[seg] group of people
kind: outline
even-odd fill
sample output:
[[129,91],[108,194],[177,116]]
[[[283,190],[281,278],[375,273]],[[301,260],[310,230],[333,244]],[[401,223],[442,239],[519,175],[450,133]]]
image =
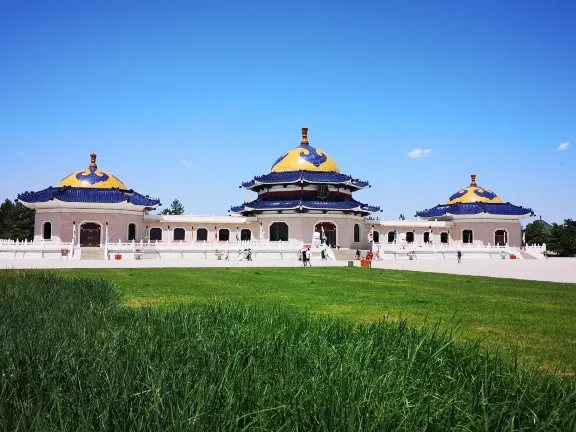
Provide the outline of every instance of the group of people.
[[299,251],[299,259],[302,263],[303,266],[311,266],[311,255],[310,246]]
[[[374,259],[374,255],[372,250],[370,250],[366,253],[365,260],[372,260]],[[355,259],[357,260],[361,260],[361,251],[358,249],[357,248]],[[378,256],[377,257],[378,259]]]

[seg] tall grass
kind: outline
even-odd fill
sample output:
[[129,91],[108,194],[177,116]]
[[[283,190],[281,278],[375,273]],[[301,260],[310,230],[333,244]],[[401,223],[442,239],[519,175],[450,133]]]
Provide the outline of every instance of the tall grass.
[[354,325],[330,318],[315,318],[284,309],[264,309],[220,304],[198,307],[128,309],[121,307],[114,287],[103,281],[61,278],[49,273],[0,273],[0,427],[9,430],[287,430],[573,430],[576,426],[576,384],[574,378],[545,375],[510,364],[481,350],[476,344],[456,345],[448,333],[412,329],[403,324]]

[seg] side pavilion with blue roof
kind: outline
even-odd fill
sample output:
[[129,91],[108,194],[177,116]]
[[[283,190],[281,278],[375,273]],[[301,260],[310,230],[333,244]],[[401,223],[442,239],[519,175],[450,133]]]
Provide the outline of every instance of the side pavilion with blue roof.
[[[112,238],[125,240],[127,235],[135,240],[138,229],[138,225],[142,225],[143,214],[147,211],[156,209],[161,204],[159,199],[143,195],[128,188],[119,179],[108,172],[100,170],[96,163],[96,154],[92,153],[90,165],[67,176],[54,187],[50,187],[36,192],[25,192],[18,195],[17,199],[24,205],[36,209],[35,228],[35,241],[51,241],[55,239],[66,242],[77,241],[79,246],[100,247],[105,241],[106,232]],[[144,232],[143,225],[140,230]]]
[[450,196],[446,203],[417,212],[415,216],[431,221],[445,221],[454,224],[449,232],[451,240],[465,244],[472,244],[478,242],[501,246],[507,245],[518,246],[522,245],[520,220],[534,215],[532,209],[505,202],[496,194],[489,189],[478,186],[476,182],[476,175],[472,173],[470,186],[461,189]]

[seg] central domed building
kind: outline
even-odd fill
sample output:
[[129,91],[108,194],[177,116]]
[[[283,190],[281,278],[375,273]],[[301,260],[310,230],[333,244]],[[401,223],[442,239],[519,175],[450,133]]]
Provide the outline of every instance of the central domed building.
[[355,192],[370,187],[369,183],[341,173],[335,161],[326,153],[310,145],[308,138],[308,127],[303,127],[300,145],[284,153],[273,163],[269,173],[257,176],[239,186],[258,194],[256,199],[230,209],[232,214],[244,216],[256,216],[270,236],[271,241],[296,239],[309,242],[315,232],[319,232],[322,240],[334,247],[338,245],[348,248],[361,241],[365,217],[373,213],[379,212],[380,208],[357,201],[353,196]]

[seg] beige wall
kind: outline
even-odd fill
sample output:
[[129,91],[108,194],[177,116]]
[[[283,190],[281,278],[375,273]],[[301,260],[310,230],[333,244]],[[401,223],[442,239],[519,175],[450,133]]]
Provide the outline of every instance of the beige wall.
[[455,225],[450,231],[452,239],[456,241],[462,241],[462,230],[469,229],[473,230],[475,241],[480,240],[486,245],[488,244],[493,245],[495,244],[494,235],[495,230],[504,229],[508,232],[508,245],[511,246],[521,247],[521,225],[519,221],[499,222],[485,221],[487,222],[475,222],[455,221]]
[[[231,219],[229,223],[217,223],[213,221],[199,222],[184,222],[144,220],[141,213],[116,211],[82,212],[60,211],[48,212],[38,211],[35,220],[35,241],[42,240],[42,224],[46,221],[52,222],[52,241],[71,242],[73,221],[76,222],[78,240],[81,223],[88,221],[101,223],[102,227],[101,243],[104,243],[106,223],[108,223],[110,243],[128,242],[128,223],[135,223],[137,227],[136,234],[136,242],[144,241],[147,225],[149,230],[155,227],[163,229],[163,242],[172,241],[174,228],[184,228],[186,233],[185,243],[195,242],[198,228],[206,228],[208,232],[208,243],[220,243],[215,237],[216,230],[223,228],[230,228],[230,242],[235,244],[237,229],[249,228],[252,232],[252,240],[260,240],[260,222],[265,232],[265,242],[270,240],[270,226],[274,221],[285,222],[289,225],[289,237],[292,242],[312,243],[314,228],[318,222],[333,222],[337,228],[337,242],[342,248],[365,249],[370,247],[366,237],[374,224],[374,230],[379,231],[381,243],[387,243],[387,232],[396,230],[399,237],[402,232],[414,231],[416,243],[422,244],[425,231],[429,231],[429,227],[382,226],[358,216],[305,214],[306,215],[282,214],[259,215],[259,222],[241,222]],[[433,227],[434,243],[440,243],[440,232],[450,232],[451,241],[462,241],[462,229],[472,229],[474,233],[474,240],[494,245],[494,232],[498,229],[505,229],[508,233],[508,245],[521,247],[521,226],[519,221],[491,222],[476,222],[455,221],[455,226],[448,228]],[[353,242],[354,224],[360,224],[360,242]]]

